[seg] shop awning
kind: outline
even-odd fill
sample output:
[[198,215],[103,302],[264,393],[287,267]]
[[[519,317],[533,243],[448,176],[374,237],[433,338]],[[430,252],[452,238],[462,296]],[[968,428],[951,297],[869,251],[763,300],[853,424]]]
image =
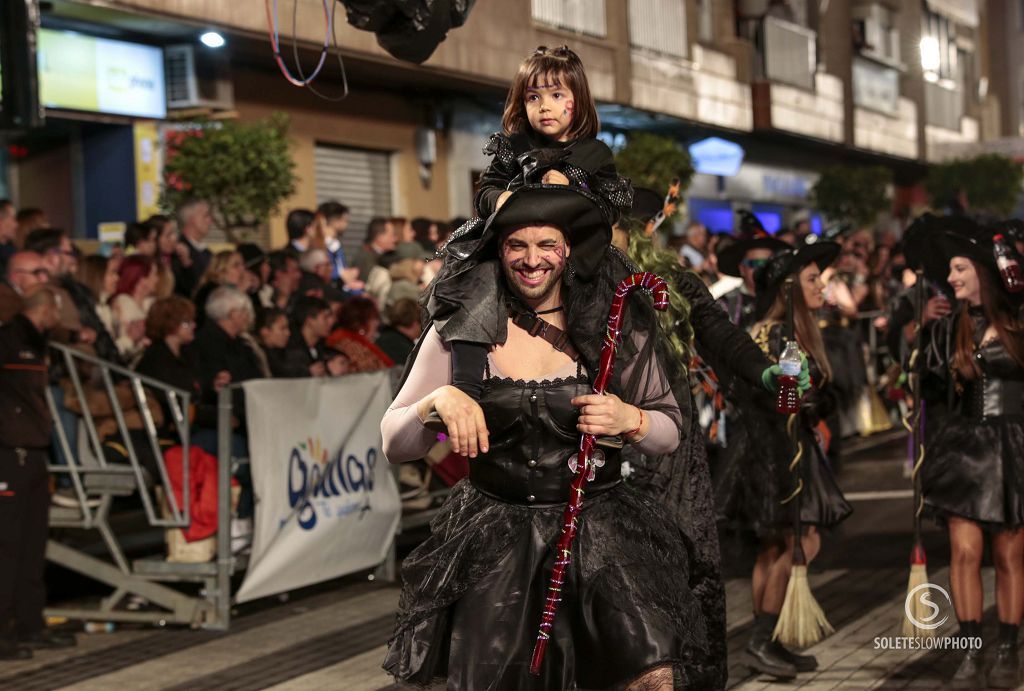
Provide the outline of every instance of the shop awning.
[[974,28],[978,26],[979,22],[979,15],[978,11],[977,0],[926,0],[926,4],[931,11],[948,17],[963,25]]

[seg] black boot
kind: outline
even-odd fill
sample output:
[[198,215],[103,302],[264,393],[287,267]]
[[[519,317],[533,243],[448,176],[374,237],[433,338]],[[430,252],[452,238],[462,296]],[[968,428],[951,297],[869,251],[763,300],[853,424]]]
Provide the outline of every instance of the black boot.
[[790,680],[796,677],[798,671],[794,663],[786,659],[777,651],[776,644],[771,638],[773,630],[778,619],[778,614],[755,614],[753,627],[750,640],[744,652],[743,661],[751,670],[762,674],[766,674],[781,680]]
[[960,623],[960,636],[962,640],[962,649],[966,651],[960,665],[950,681],[949,688],[954,689],[985,689],[983,647],[968,648],[969,641],[967,639],[976,638],[981,639],[982,626],[980,621],[965,621]]
[[1019,625],[1009,624],[1000,622],[1000,633],[995,655],[995,660],[988,676],[988,686],[997,689],[1017,689],[1021,682],[1017,642]]
[[816,670],[818,667],[818,662],[815,656],[795,653],[787,648],[780,642],[776,640],[772,642],[774,650],[778,656],[794,665],[798,672],[807,672]]
[[13,641],[5,639],[0,639],[0,661],[14,661],[32,659],[33,653],[29,647],[18,644]]

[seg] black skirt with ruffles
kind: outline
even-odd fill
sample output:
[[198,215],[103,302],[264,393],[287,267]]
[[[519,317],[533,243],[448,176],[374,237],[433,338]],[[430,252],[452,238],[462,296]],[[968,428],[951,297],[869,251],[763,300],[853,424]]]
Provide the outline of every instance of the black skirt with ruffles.
[[448,689],[484,690],[599,689],[621,687],[654,668],[671,665],[689,689],[718,688],[713,666],[708,664],[707,636],[700,605],[687,586],[692,543],[647,497],[625,484],[587,497],[541,674],[533,677],[528,671],[562,523],[563,506],[535,507],[504,502],[479,492],[467,479],[458,484],[431,526],[431,536],[405,560],[399,617],[384,666],[396,679],[423,687],[445,679]]

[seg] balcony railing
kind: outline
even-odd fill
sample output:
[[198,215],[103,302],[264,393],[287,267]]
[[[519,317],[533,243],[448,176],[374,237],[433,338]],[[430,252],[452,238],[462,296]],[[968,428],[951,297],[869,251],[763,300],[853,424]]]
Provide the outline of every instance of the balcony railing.
[[686,10],[684,0],[629,0],[629,22],[630,42],[633,47],[650,50],[665,55],[683,58],[687,56]]
[[741,35],[751,41],[755,48],[755,72],[757,77],[791,85],[813,91],[816,68],[816,33],[808,28],[774,17],[745,20],[741,26]]
[[604,37],[607,33],[605,0],[532,0],[532,18],[538,21],[559,28],[599,37]]
[[961,118],[964,108],[964,94],[959,89],[951,88],[932,82],[925,82],[925,115],[927,124],[932,125],[959,132],[961,128]]

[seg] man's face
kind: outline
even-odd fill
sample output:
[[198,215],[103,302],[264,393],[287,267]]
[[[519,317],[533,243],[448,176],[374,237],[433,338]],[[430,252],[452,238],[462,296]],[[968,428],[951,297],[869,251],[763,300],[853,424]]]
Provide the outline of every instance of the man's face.
[[325,228],[329,237],[341,238],[347,229],[349,221],[348,213],[343,215],[333,218],[325,224]]
[[385,252],[395,251],[398,241],[397,233],[394,225],[390,222],[388,222],[384,233],[380,235],[377,241],[378,247]]
[[690,245],[699,250],[705,250],[707,243],[707,231],[704,225],[697,223],[690,226],[687,231],[687,240]]
[[524,226],[504,235],[501,241],[500,254],[503,270],[510,285],[524,298],[531,301],[540,301],[559,287],[570,251],[561,229],[550,225]]
[[758,267],[764,264],[772,255],[772,250],[765,248],[756,248],[748,251],[744,256],[740,264],[740,273],[745,285],[750,292],[754,292],[754,273]]
[[13,255],[9,261],[8,272],[8,279],[11,284],[19,293],[23,293],[33,286],[49,282],[50,273],[44,264],[42,256],[33,252],[20,252]]
[[13,205],[0,208],[0,242],[5,242],[15,239],[17,229],[16,214],[16,210]]
[[278,290],[287,294],[292,294],[297,290],[301,279],[301,271],[296,261],[292,259],[288,259],[284,270],[277,272],[275,279],[275,287]]
[[188,221],[187,229],[190,236],[195,240],[202,241],[209,234],[213,221],[209,206],[206,202],[201,202],[194,207]]
[[317,339],[324,339],[330,334],[330,330],[333,323],[333,311],[329,308],[322,311],[309,321],[313,333]]

